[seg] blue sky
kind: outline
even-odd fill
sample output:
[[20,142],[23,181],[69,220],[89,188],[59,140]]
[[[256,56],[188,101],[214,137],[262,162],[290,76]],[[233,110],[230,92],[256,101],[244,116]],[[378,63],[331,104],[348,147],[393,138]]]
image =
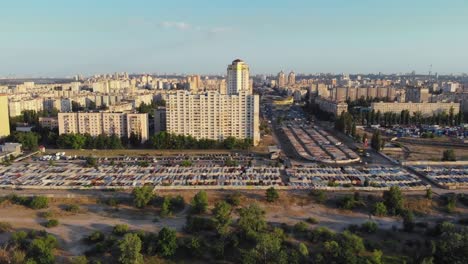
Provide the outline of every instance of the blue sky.
[[394,73],[416,71],[425,74],[432,63],[434,72],[445,73],[468,72],[468,1],[464,0],[287,0],[280,1],[252,0],[210,1],[206,0],[134,1],[114,0],[29,0],[0,0],[0,76],[68,76],[79,73],[86,74],[114,72],[199,73],[203,74],[224,73],[227,64],[235,58],[242,58],[250,65],[252,73],[275,73],[281,70],[294,70],[300,73],[332,72],[367,73]]

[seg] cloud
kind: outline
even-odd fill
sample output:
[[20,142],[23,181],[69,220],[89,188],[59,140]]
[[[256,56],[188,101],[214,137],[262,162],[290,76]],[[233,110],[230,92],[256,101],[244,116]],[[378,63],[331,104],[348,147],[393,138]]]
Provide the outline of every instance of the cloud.
[[183,22],[176,22],[168,21],[164,21],[160,23],[160,26],[167,29],[187,30],[189,30],[193,28],[190,24]]
[[210,34],[211,35],[223,33],[227,32],[231,30],[231,28],[225,27],[212,27],[206,28],[199,26],[190,24],[190,23],[179,21],[164,21],[160,23],[159,22],[159,26],[166,29],[172,29],[182,31],[193,31]]

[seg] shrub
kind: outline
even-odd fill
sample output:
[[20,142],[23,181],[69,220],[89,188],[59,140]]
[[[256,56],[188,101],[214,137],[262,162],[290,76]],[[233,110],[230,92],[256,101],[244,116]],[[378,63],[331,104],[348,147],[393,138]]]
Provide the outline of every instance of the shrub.
[[373,211],[372,213],[377,216],[383,216],[387,215],[387,209],[386,205],[382,202],[379,202],[374,205]]
[[325,192],[326,191],[320,190],[313,190],[308,194],[313,197],[316,202],[322,204],[327,200],[327,196]]
[[10,231],[12,229],[12,225],[8,222],[0,222],[0,233],[2,233]]
[[310,217],[306,219],[307,222],[311,224],[318,224],[319,221],[315,218],[311,217]]
[[105,236],[103,232],[97,230],[92,233],[86,238],[86,241],[90,243],[95,243],[100,242],[105,240]]
[[367,222],[366,222],[361,225],[361,229],[363,232],[370,233],[374,233],[378,230],[378,226],[377,223],[369,221]]
[[57,219],[49,219],[45,224],[44,226],[48,228],[50,228],[58,226],[59,222]]
[[299,233],[303,233],[307,232],[308,228],[307,224],[303,222],[299,222],[294,225],[294,232]]
[[228,195],[226,198],[226,201],[233,206],[239,206],[241,202],[241,200],[242,194],[238,191],[237,191],[233,193]]
[[44,211],[46,212],[41,212],[39,213],[39,217],[46,218],[51,218],[53,215],[54,214],[50,211]]
[[129,229],[128,225],[124,224],[116,224],[118,225],[114,226],[112,233],[116,235],[121,236],[125,234],[129,231]]
[[78,205],[74,204],[70,204],[65,206],[65,211],[75,213],[77,213],[79,210],[80,209]]
[[36,196],[32,198],[29,204],[29,207],[33,209],[43,209],[48,207],[48,205],[49,201],[47,197],[43,196]]
[[272,187],[271,187],[267,189],[266,193],[266,197],[267,201],[271,203],[276,202],[279,198],[279,194],[277,190]]

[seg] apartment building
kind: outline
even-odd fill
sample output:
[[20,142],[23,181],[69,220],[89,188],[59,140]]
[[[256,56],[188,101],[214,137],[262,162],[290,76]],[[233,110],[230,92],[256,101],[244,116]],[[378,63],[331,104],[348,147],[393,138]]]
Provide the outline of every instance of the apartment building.
[[140,136],[142,144],[143,143],[148,140],[149,129],[148,120],[148,114],[128,113],[96,112],[80,112],[76,113],[58,113],[58,120],[59,134],[67,134],[69,133],[84,134],[88,133],[92,136],[97,136],[101,134],[114,135],[121,137],[130,137],[132,133]]
[[6,137],[10,135],[9,117],[8,100],[8,96],[5,94],[0,94],[0,138]]
[[10,118],[11,117],[13,117],[20,116],[24,110],[32,110],[38,112],[43,110],[44,109],[43,104],[43,98],[30,98],[28,99],[24,98],[26,99],[16,100],[12,101],[14,100],[9,101],[8,105]]
[[449,113],[450,109],[453,107],[455,115],[460,111],[460,103],[444,103],[440,102],[430,103],[403,103],[391,102],[392,103],[381,102],[371,103],[371,109],[376,112],[380,111],[382,113],[391,112],[396,113],[400,113],[404,110],[408,110],[411,114],[415,112],[421,112],[423,116],[431,116],[431,115],[443,112]]
[[321,110],[326,112],[331,113],[336,116],[338,116],[343,112],[348,112],[348,104],[345,102],[339,102],[325,98],[320,97],[316,97],[315,100],[315,104],[317,104]]
[[190,135],[198,139],[207,139],[222,140],[231,136],[240,139],[251,138],[255,146],[260,142],[259,122],[259,96],[250,94],[248,91],[241,91],[236,94],[224,95],[214,91],[210,91],[202,94],[192,94],[186,91],[178,91],[177,93],[169,95],[166,103],[167,127],[167,131],[171,133],[183,135]]

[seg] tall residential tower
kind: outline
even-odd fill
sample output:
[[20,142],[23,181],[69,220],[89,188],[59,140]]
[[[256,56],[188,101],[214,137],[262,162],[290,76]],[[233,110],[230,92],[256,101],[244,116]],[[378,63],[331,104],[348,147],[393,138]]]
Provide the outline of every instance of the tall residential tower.
[[9,117],[8,100],[8,96],[0,94],[0,138],[10,136]]
[[251,94],[252,92],[249,82],[249,68],[247,64],[239,59],[237,59],[232,62],[232,64],[228,65],[227,72],[227,93],[231,95],[237,94],[241,91],[245,91]]

